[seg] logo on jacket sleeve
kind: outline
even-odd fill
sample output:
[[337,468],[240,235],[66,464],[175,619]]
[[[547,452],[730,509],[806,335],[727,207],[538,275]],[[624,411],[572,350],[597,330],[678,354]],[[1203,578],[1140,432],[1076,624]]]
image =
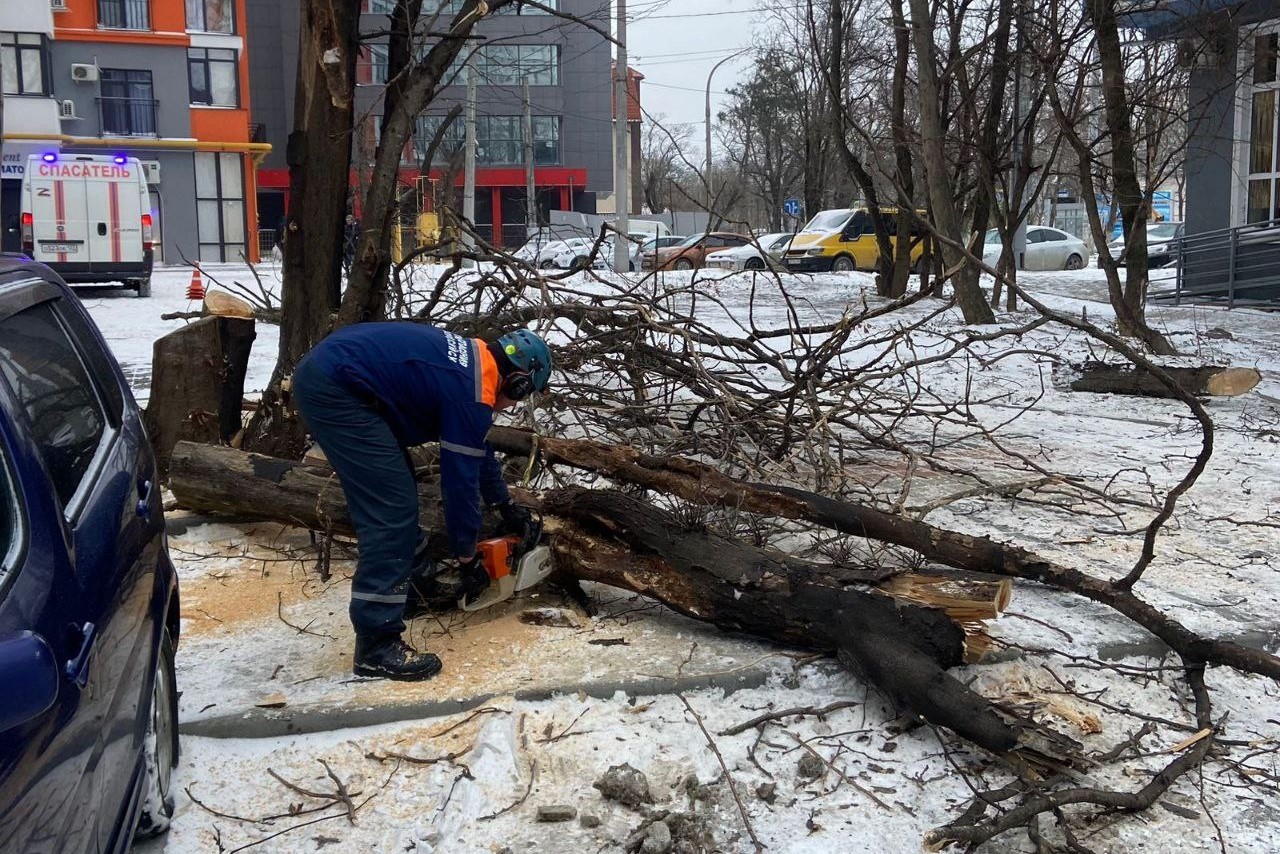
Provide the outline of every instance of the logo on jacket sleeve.
[[450,361],[464,368],[469,368],[471,346],[469,340],[450,332],[445,332],[447,347],[447,354]]

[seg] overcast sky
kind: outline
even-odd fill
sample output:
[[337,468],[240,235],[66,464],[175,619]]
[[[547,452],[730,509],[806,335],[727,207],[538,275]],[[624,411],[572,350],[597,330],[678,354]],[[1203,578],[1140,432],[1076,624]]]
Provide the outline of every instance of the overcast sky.
[[[738,50],[753,46],[753,33],[760,28],[759,0],[628,0],[628,63],[646,76],[642,86],[642,105],[649,115],[665,114],[666,123],[694,123],[696,149],[690,155],[701,156],[704,133],[705,88],[708,74],[718,62]],[[724,91],[738,80],[750,64],[749,54],[729,60],[716,71],[712,84],[712,120],[724,103]]]

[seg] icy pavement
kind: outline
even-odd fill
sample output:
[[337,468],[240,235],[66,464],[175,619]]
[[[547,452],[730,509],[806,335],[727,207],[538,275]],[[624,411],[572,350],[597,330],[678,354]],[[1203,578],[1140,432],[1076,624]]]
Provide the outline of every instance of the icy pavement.
[[[480,614],[414,621],[412,639],[445,659],[442,676],[419,686],[355,680],[349,675],[348,562],[335,561],[329,581],[318,579],[305,533],[264,524],[216,524],[174,513],[171,542],[182,578],[184,634],[178,658],[184,748],[175,825],[167,840],[136,848],[141,852],[375,852],[620,851],[629,834],[647,821],[641,812],[604,801],[591,784],[607,767],[626,761],[648,775],[659,808],[703,819],[721,851],[752,851],[751,832],[772,852],[917,852],[924,832],[955,817],[972,793],[957,766],[1000,786],[1005,778],[926,728],[903,733],[881,699],[827,661],[806,663],[792,651],[718,631],[617,591],[594,589],[601,612],[593,619],[551,591]],[[1205,476],[1181,502],[1138,592],[1194,629],[1275,649],[1280,593],[1274,521],[1280,513],[1280,317],[1253,311],[1153,306],[1149,317],[1187,353],[1263,371],[1261,387],[1245,396],[1208,402],[1218,426],[1215,456]],[[1143,714],[1167,718],[1119,772],[1083,782],[1132,790],[1195,728],[1154,644],[1135,624],[1080,598],[1019,583],[1010,611],[990,628],[997,641],[1024,646],[956,673],[988,696],[1036,706],[1093,751],[1106,751],[1139,729]],[[1183,475],[1200,442],[1185,408],[1175,402],[1071,393],[1056,386],[1038,353],[1087,354],[1087,343],[1058,329],[1025,336],[1025,353],[982,365],[941,365],[928,382],[948,394],[968,384],[1004,396],[974,409],[993,425],[1033,404],[1000,436],[1056,471],[1113,484],[1137,500],[1167,489]],[[1277,685],[1218,669],[1207,675],[1225,737],[1252,744],[1253,765],[1211,764],[1139,818],[1095,823],[1081,841],[1096,852],[1276,851],[1280,806],[1276,791]],[[1105,578],[1127,569],[1140,553],[1143,511],[1096,515],[1055,512],[1033,502],[980,497],[950,503],[928,515],[933,524],[1015,542]],[[159,320],[159,313],[186,309],[187,270],[158,271],[152,300],[89,291],[84,299],[145,396],[151,342],[181,322]],[[1057,310],[1105,323],[1112,318],[1098,270],[1023,275],[1023,284]],[[698,276],[711,297],[704,311],[740,314],[753,305],[758,323],[787,324],[787,310],[769,292],[769,278]],[[867,276],[784,277],[787,288],[808,316],[833,319],[862,294]],[[728,737],[718,733],[770,709],[825,705],[842,699],[856,704],[824,717],[793,717]],[[260,324],[248,386],[258,390],[270,374],[278,336]],[[568,805],[600,819],[599,827],[535,822],[539,806]],[[907,506],[960,490],[953,480],[920,478]],[[343,801],[298,793],[336,791],[322,759],[351,795],[354,823]],[[520,614],[535,607],[556,609],[560,625],[528,625]],[[1020,831],[982,849],[992,852],[1030,851]],[[943,337],[960,328],[954,317],[941,317],[931,329]],[[900,483],[869,471],[867,482],[892,493]],[[251,281],[247,269],[228,266],[213,275]],[[1089,665],[1092,658],[1126,669],[1127,679]],[[1078,657],[1067,665],[1036,650]]]

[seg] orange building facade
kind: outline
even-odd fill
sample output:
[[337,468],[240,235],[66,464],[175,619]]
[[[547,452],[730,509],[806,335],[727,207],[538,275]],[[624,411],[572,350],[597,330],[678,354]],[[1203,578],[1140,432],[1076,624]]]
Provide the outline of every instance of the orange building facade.
[[113,153],[138,157],[146,166],[161,258],[166,263],[258,260],[257,166],[271,146],[256,140],[250,118],[249,64],[244,35],[245,0],[62,0],[3,0],[0,16],[0,46],[14,44],[29,68],[40,64],[40,80],[5,81],[6,123],[4,137],[5,193],[12,193],[27,155],[37,153]]

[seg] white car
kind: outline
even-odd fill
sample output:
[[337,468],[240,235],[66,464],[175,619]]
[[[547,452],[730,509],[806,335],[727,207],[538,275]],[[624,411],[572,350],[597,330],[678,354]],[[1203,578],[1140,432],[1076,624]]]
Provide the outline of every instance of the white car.
[[[584,240],[580,242],[569,241],[564,250],[553,257],[549,266],[561,269],[570,269],[576,265],[581,266],[589,256],[595,243],[595,240]],[[614,246],[612,238],[608,238],[603,241],[590,266],[594,270],[612,269]]]
[[[1179,242],[1184,234],[1184,223],[1177,221],[1164,221],[1147,223],[1147,242],[1148,264],[1152,269],[1166,266],[1175,261]],[[1108,243],[1108,248],[1119,264],[1124,262],[1125,239],[1123,235]]]
[[[1088,265],[1091,256],[1088,248],[1082,240],[1062,230],[1045,226],[1028,226],[1026,232],[1026,245],[1023,269],[1031,271],[1078,270]],[[999,230],[993,229],[986,232],[983,259],[988,266],[994,267],[998,264],[1002,248]]]
[[[593,240],[586,238],[570,238],[570,239],[554,241],[546,245],[540,250],[537,260],[537,267],[542,268],[554,268],[567,269],[575,257],[589,253]],[[568,262],[563,261],[567,256]]]
[[782,256],[794,235],[788,232],[766,234],[743,246],[713,252],[707,255],[705,264],[707,268],[734,271],[761,271],[771,268],[780,269]]

